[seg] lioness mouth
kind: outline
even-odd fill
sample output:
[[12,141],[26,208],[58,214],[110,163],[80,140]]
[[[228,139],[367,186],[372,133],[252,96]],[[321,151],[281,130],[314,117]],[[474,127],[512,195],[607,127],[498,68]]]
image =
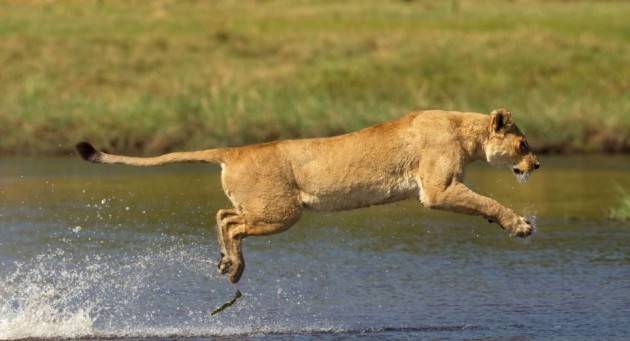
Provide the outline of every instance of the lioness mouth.
[[523,171],[518,168],[514,167],[516,168],[513,168],[513,173],[516,175],[520,175],[524,173]]

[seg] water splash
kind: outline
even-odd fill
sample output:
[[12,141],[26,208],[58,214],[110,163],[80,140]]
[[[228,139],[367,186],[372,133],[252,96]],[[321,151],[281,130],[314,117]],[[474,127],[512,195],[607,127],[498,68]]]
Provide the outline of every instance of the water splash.
[[15,264],[15,269],[0,286],[0,339],[7,340],[30,338],[102,338],[167,337],[176,335],[182,337],[226,336],[259,333],[326,332],[336,330],[319,317],[317,324],[311,319],[296,319],[291,315],[292,305],[307,305],[306,301],[290,297],[284,307],[288,310],[285,317],[282,309],[270,314],[260,314],[261,311],[276,310],[281,303],[269,304],[277,298],[264,296],[254,289],[260,283],[243,283],[243,297],[230,310],[216,316],[211,316],[211,311],[233,295],[234,287],[226,283],[215,270],[214,263],[208,261],[209,255],[214,253],[204,244],[163,235],[149,247],[145,244],[133,250],[114,250],[102,245],[95,253],[86,253],[84,244],[78,252],[70,245],[51,250],[30,260]]
[[[173,246],[155,245],[148,253],[125,255],[128,257],[119,257],[113,254],[86,255],[58,248],[36,257],[30,261],[15,264],[16,269],[0,287],[0,339],[102,337],[126,335],[144,335],[152,330],[147,325],[156,324],[163,312],[158,302],[179,296],[173,294],[174,289],[160,288],[157,278],[170,276],[185,279],[184,271],[188,270],[209,268],[204,256],[190,253],[180,244]],[[174,324],[168,331],[172,334],[181,330],[182,315],[190,322],[196,316],[205,316],[205,311],[183,311],[187,303],[175,301],[172,305],[179,318],[169,318]],[[163,335],[164,330],[153,329],[154,335]],[[203,270],[197,271],[202,277],[207,275]]]
[[522,184],[528,181],[530,177],[530,173],[528,172],[524,172],[516,175],[517,181],[518,183]]
[[536,233],[538,228],[537,223],[537,212],[534,207],[533,205],[524,209],[523,214],[523,215],[528,222],[529,222],[533,229],[532,234]]
[[74,302],[81,299],[84,293],[87,276],[83,272],[65,269],[57,276],[50,276],[48,260],[63,257],[64,251],[58,250],[56,252],[36,257],[32,264],[17,264],[17,269],[2,285],[0,289],[0,333],[0,339],[45,338],[65,338],[80,335],[92,335],[92,319],[91,315],[96,301],[88,302],[78,306]]
[[537,221],[537,217],[534,215],[530,214],[526,214],[525,217],[525,218],[530,224],[532,228],[532,235],[536,234],[538,232]]

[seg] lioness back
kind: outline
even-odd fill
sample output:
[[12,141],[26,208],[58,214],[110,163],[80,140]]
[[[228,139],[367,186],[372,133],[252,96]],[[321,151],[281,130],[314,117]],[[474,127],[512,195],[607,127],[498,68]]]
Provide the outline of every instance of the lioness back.
[[418,185],[411,170],[418,160],[410,149],[414,146],[408,142],[411,137],[408,123],[416,115],[410,115],[398,120],[377,125],[352,133],[334,137],[284,141],[280,142],[278,147],[286,160],[290,160],[293,177],[300,194],[300,199],[305,207],[315,210],[326,211],[346,210],[418,197]]

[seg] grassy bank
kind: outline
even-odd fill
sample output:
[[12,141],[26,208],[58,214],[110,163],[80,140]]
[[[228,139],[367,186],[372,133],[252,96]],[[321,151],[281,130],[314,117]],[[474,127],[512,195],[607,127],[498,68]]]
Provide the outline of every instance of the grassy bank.
[[0,2],[0,154],[61,154],[70,152],[75,142],[86,139],[115,151],[151,154],[166,151],[241,144],[281,138],[333,135],[397,117],[415,108],[434,108],[488,112],[501,105],[510,108],[538,151],[630,151],[630,3],[623,1],[510,1],[488,0],[462,1],[455,9],[450,1],[427,0],[271,1],[13,1]]

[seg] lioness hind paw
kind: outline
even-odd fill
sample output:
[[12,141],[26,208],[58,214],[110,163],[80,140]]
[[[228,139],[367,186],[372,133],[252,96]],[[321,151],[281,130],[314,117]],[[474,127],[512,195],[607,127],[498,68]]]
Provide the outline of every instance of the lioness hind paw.
[[243,273],[245,267],[244,263],[240,263],[235,266],[230,268],[228,276],[230,280],[233,284],[236,284],[240,279]]

